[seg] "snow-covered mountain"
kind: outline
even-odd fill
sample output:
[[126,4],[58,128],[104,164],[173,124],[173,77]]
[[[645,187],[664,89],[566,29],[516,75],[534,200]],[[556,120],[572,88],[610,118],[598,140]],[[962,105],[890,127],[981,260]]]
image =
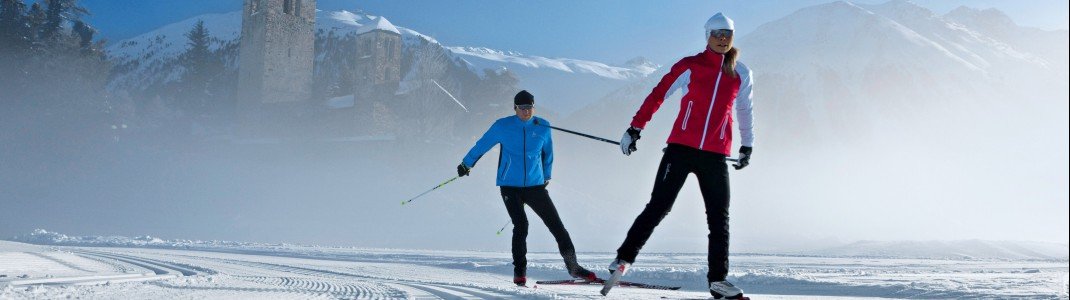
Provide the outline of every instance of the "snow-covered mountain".
[[944,15],[942,19],[960,24],[975,31],[1003,42],[1013,47],[1029,53],[1036,54],[1048,62],[1050,68],[1057,69],[1061,66],[1066,66],[1070,52],[1070,38],[1065,30],[1059,31],[1051,31],[1019,26],[1008,16],[999,10],[991,8],[987,9],[979,9],[961,6]]
[[[1051,71],[1052,62],[1007,42],[947,19],[909,1],[895,0],[883,4],[863,6],[841,1],[804,8],[786,17],[763,25],[739,41],[746,62],[755,70],[763,104],[758,111],[768,120],[787,120],[796,125],[789,131],[775,136],[780,140],[796,137],[825,140],[854,136],[874,136],[876,128],[897,128],[931,116],[919,114],[926,111],[956,111],[991,108],[987,103],[997,103],[1008,97],[1021,97],[1021,91],[1037,88],[1036,80]],[[792,49],[792,55],[784,55],[784,49]]]
[[540,104],[544,103],[563,115],[567,115],[594,102],[608,93],[635,79],[642,78],[652,73],[658,66],[642,58],[634,59],[626,66],[612,66],[599,62],[562,58],[550,58],[478,47],[447,47],[450,51],[462,59],[474,71],[481,75],[480,70],[508,69],[520,77],[519,87],[533,93]]
[[[452,58],[477,75],[483,75],[485,70],[499,71],[505,69],[512,71],[520,79],[519,88],[529,90],[535,94],[540,104],[562,114],[567,114],[596,100],[603,95],[626,84],[632,80],[649,74],[658,66],[641,58],[630,61],[620,66],[614,66],[599,62],[564,58],[549,58],[481,47],[447,47]],[[207,14],[180,21],[111,45],[107,50],[120,66],[110,85],[110,89],[136,88],[176,80],[181,73],[181,69],[173,67],[177,58],[186,48],[186,39],[184,35],[197,21],[203,21],[213,39],[213,51],[222,47],[237,47],[241,28],[241,11],[221,14]],[[318,10],[317,15],[316,30],[318,35],[340,37],[355,34],[361,26],[377,19],[377,16],[345,11],[328,11]],[[427,42],[440,44],[433,38],[402,26],[396,26],[403,39],[404,47],[410,47]]]
[[[176,66],[178,57],[186,51],[188,39],[184,36],[197,22],[202,21],[210,34],[210,50],[217,51],[224,47],[232,47],[237,45],[241,30],[241,11],[219,14],[207,14],[173,23],[140,35],[114,43],[106,48],[107,53],[116,63],[116,68],[113,72],[113,76],[108,86],[109,90],[131,90],[144,89],[154,84],[178,80],[182,73],[182,69]],[[237,65],[235,60],[231,65]]]
[[[894,127],[921,117],[919,113],[927,111],[977,109],[984,107],[972,104],[997,102],[1007,98],[1026,98],[1021,93],[1040,89],[1046,82],[1055,83],[1066,74],[1066,44],[1067,31],[1048,32],[1018,26],[1004,18],[988,18],[986,14],[1003,14],[990,11],[983,13],[963,7],[943,17],[910,1],[894,0],[883,4],[863,5],[840,1],[807,7],[761,26],[736,40],[743,61],[755,72],[755,100],[761,137],[765,141],[832,140],[856,137],[874,136],[875,127]],[[644,86],[624,88],[573,117],[588,120],[593,115],[632,115],[656,80],[635,83]],[[668,71],[663,67],[650,76],[656,78]],[[630,95],[621,95],[629,91],[639,91]]]

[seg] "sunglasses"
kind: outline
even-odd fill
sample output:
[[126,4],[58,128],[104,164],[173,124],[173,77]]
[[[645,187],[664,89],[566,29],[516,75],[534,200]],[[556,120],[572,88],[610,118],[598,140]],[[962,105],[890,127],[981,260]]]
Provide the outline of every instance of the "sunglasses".
[[710,36],[714,38],[730,38],[734,35],[732,30],[724,29],[719,29],[717,30],[713,30],[710,32]]
[[534,108],[534,105],[515,105],[514,107],[519,110],[530,110]]

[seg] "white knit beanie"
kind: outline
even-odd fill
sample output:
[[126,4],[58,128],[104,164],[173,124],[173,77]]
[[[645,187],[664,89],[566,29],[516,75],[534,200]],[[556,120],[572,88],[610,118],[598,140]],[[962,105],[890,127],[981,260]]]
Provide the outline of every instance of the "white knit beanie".
[[716,30],[725,29],[734,31],[734,21],[726,16],[719,12],[713,16],[709,18],[705,25],[705,35],[706,39],[709,39],[711,31]]

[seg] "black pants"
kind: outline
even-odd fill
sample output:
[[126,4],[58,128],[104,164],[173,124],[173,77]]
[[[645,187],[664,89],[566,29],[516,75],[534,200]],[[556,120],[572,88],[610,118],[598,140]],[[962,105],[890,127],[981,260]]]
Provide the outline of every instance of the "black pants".
[[704,201],[709,232],[708,239],[708,281],[723,281],[728,273],[729,226],[729,177],[725,155],[708,152],[681,145],[671,144],[666,148],[660,164],[650,201],[634,222],[618,252],[618,258],[628,262],[634,262],[638,253],[651,235],[654,229],[670,211],[688,175],[693,172],[698,179],[699,185]]
[[501,192],[504,203],[513,224],[512,251],[515,277],[526,277],[526,239],[528,232],[528,221],[524,209],[524,204],[530,207],[542,220],[556,240],[561,254],[565,262],[567,271],[571,274],[579,268],[573,244],[567,231],[561,221],[556,209],[549,196],[545,186],[525,187],[521,188],[501,186]]

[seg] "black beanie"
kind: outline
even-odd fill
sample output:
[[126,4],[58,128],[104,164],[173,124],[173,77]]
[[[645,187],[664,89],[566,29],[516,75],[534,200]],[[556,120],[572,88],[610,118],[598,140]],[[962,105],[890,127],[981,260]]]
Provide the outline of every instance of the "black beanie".
[[514,105],[534,105],[534,96],[530,93],[525,90],[523,90],[515,95],[514,100]]

